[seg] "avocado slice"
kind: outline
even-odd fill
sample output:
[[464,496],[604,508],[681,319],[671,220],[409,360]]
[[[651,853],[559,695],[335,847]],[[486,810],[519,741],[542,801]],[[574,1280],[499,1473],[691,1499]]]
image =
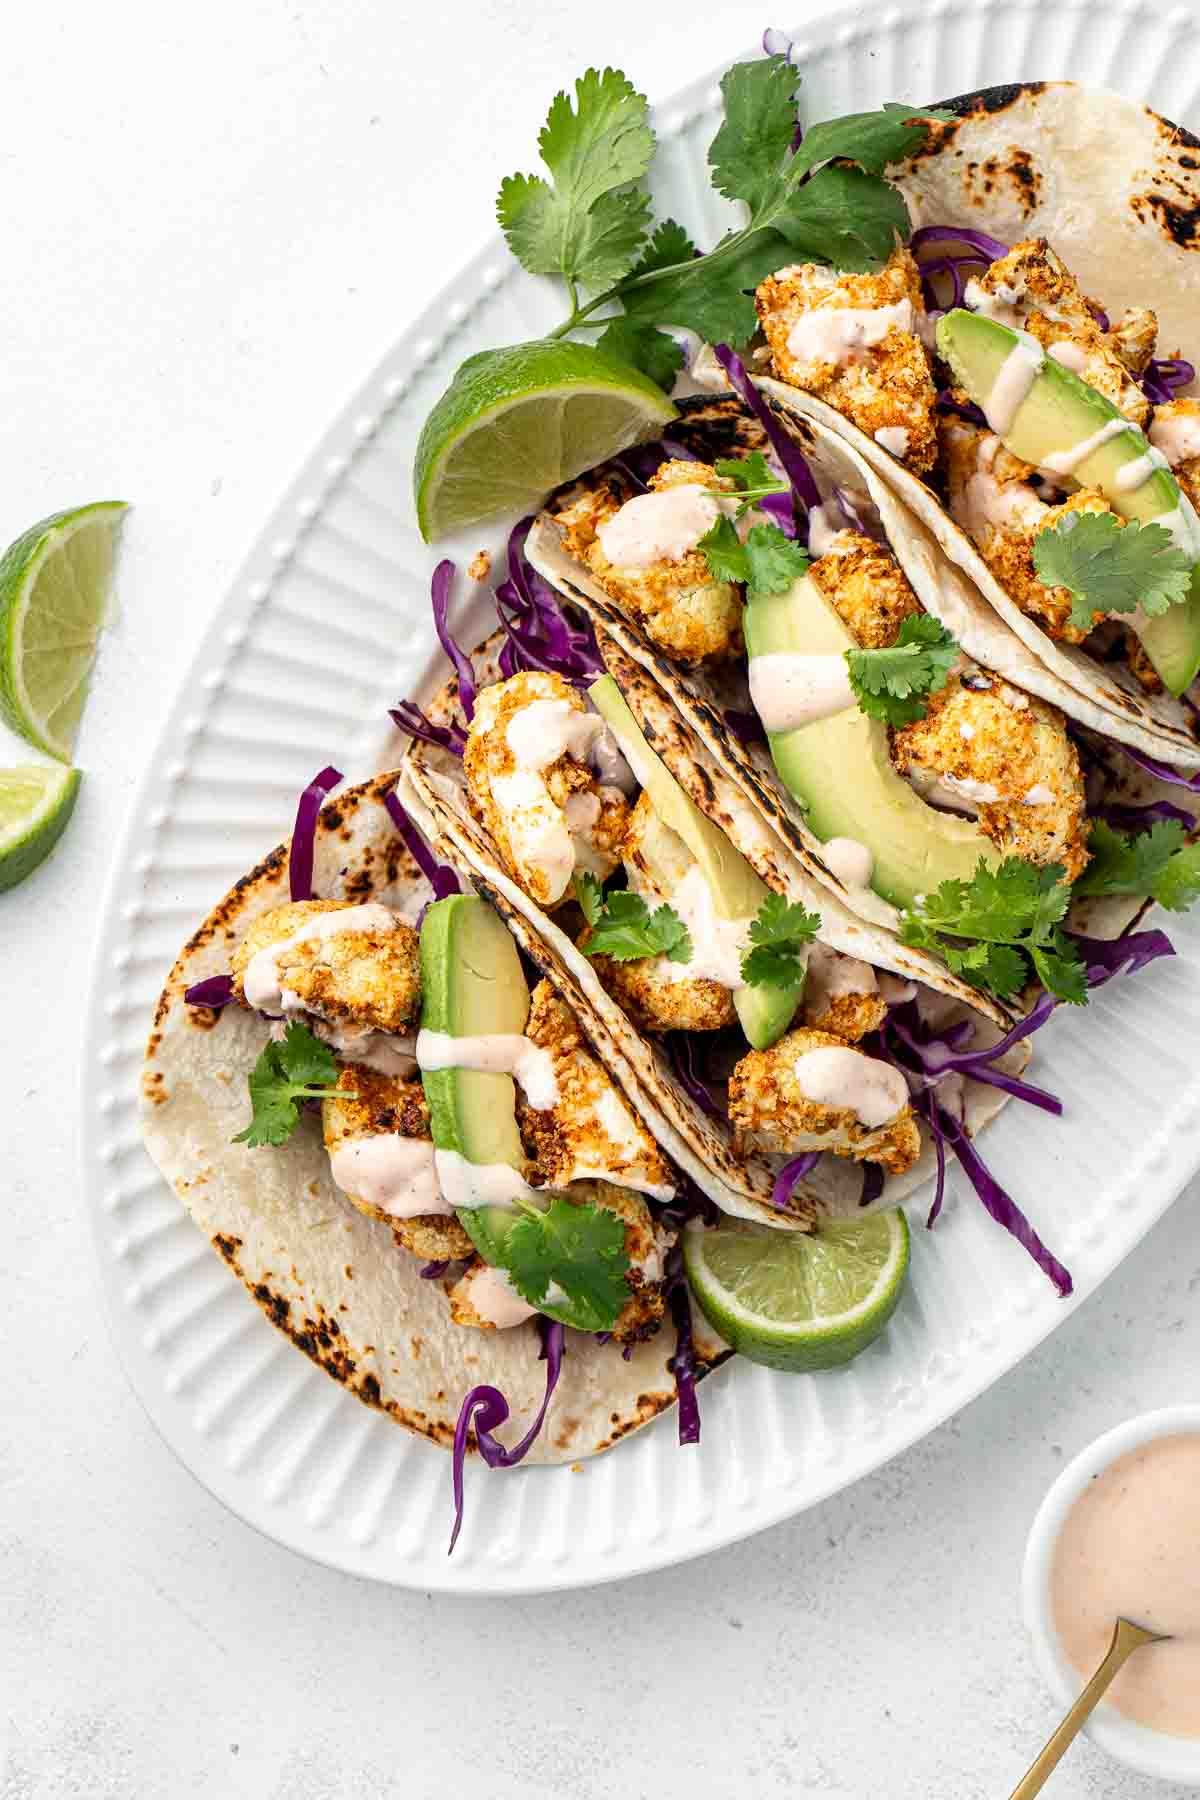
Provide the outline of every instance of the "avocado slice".
[[[754,918],[771,891],[724,833],[697,807],[647,741],[613,678],[605,675],[589,687],[589,697],[607,723],[660,820],[681,838],[703,870],[717,912],[725,919]],[[769,1048],[789,1027],[803,992],[803,982],[787,988],[745,987],[734,990],[734,1005],[746,1037],[755,1049]]]
[[[1037,466],[1083,442],[1124,416],[1110,401],[1053,358],[1046,356],[1008,431],[998,434],[1013,454]],[[1137,427],[1125,421],[1127,427],[1095,447],[1063,480],[1100,490],[1120,516],[1140,523],[1159,521],[1192,558],[1200,558],[1200,534],[1193,510],[1168,467],[1157,467],[1132,490],[1118,485],[1122,470],[1150,453],[1149,443]],[[1020,339],[1018,332],[984,315],[957,308],[945,314],[936,327],[938,353],[948,362],[958,382],[984,410],[1000,369]],[[1130,619],[1163,683],[1174,696],[1184,692],[1200,670],[1200,581],[1194,572],[1191,591],[1186,599],[1138,625]]]
[[[873,889],[893,906],[911,906],[946,879],[970,880],[981,858],[994,866],[1001,856],[974,820],[935,810],[904,780],[891,762],[886,725],[853,707],[801,727],[769,735],[768,740],[776,769],[785,786],[806,808],[809,826],[821,841],[842,837],[864,843],[873,854]],[[857,646],[854,638],[815,583],[806,575],[783,592],[749,601],[744,616],[745,639],[750,657],[776,653],[839,654]]]
[[[499,1033],[520,1035],[524,1030],[531,1000],[514,938],[492,907],[476,896],[458,895],[433,903],[426,911],[420,930],[422,1028],[461,1037]],[[449,1068],[422,1072],[422,1084],[429,1107],[431,1135],[437,1149],[453,1151],[476,1165],[506,1165],[523,1172],[526,1160],[516,1120],[516,1084],[509,1074]],[[505,1205],[458,1210],[458,1216],[484,1259],[495,1266],[505,1266],[504,1239],[521,1212]]]

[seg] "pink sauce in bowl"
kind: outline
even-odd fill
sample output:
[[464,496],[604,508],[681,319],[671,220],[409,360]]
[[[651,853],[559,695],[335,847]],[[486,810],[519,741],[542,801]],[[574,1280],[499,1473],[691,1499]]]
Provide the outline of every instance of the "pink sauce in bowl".
[[1088,1679],[1106,1653],[1116,1618],[1122,1615],[1149,1629],[1169,1635],[1171,1642],[1139,1648],[1108,1690],[1106,1703],[1154,1731],[1200,1739],[1200,1432],[1161,1436],[1124,1454],[1090,1482],[1071,1507],[1055,1545],[1050,1575],[1050,1610],[1063,1650],[1081,1677]]
[[1022,1580],[1023,1611],[1037,1665],[1062,1715],[1072,1705],[1107,1651],[1118,1614],[1173,1636],[1173,1643],[1139,1648],[1082,1729],[1108,1755],[1141,1773],[1200,1789],[1200,1403],[1179,1404],[1125,1421],[1084,1449],[1059,1475],[1042,1502],[1029,1533]]

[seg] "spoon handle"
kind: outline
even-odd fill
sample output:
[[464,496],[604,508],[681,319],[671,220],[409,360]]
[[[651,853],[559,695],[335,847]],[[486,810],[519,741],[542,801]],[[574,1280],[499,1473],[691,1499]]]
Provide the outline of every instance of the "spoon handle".
[[1141,1645],[1155,1640],[1156,1635],[1123,1618],[1118,1619],[1108,1651],[1096,1671],[1011,1796],[1009,1800],[1031,1800],[1037,1795],[1086,1720],[1130,1655]]

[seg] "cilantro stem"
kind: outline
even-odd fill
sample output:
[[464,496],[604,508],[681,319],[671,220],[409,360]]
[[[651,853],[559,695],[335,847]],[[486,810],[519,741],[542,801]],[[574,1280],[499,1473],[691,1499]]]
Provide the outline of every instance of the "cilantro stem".
[[710,264],[742,245],[747,238],[762,227],[754,220],[746,228],[731,235],[703,255],[629,276],[580,306],[573,282],[567,283],[572,305],[571,316],[545,335],[550,339],[560,338],[587,322],[594,325],[605,324],[607,320],[592,320],[591,316],[604,306],[619,300],[627,293],[681,273],[696,270],[702,265]]

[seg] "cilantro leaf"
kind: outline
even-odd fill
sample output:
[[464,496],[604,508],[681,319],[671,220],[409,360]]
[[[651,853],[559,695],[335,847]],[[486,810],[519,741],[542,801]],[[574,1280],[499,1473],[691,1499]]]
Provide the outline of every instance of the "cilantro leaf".
[[640,896],[628,890],[615,890],[604,896],[592,876],[582,879],[594,883],[585,901],[581,895],[581,904],[592,930],[584,952],[590,956],[605,954],[619,961],[637,960],[659,954],[666,955],[670,961],[686,965],[692,959],[692,941],[686,925],[668,905],[662,904],[652,912]]
[[897,240],[906,241],[911,229],[906,203],[898,190],[878,176],[841,163],[826,165],[810,180],[797,187],[772,214],[772,225],[789,243],[793,261],[797,251],[816,262],[829,264],[843,271],[865,271],[879,266],[893,253]]
[[754,450],[743,457],[718,459],[714,465],[717,476],[733,483],[736,490],[740,492],[778,489],[782,491],[786,486],[773,472],[762,450]]
[[300,1099],[324,1096],[337,1087],[338,1071],[333,1053],[303,1025],[294,1021],[288,1025],[283,1042],[271,1040],[264,1047],[247,1079],[253,1114],[250,1124],[231,1141],[246,1144],[249,1148],[287,1143],[300,1119]]
[[895,726],[904,726],[926,716],[925,696],[944,687],[959,653],[959,645],[938,621],[928,614],[914,614],[904,619],[895,646],[882,649],[850,649],[845,652],[852,687],[862,713]]
[[714,187],[727,198],[745,201],[754,214],[770,201],[778,186],[783,168],[789,156],[797,124],[796,98],[799,76],[784,56],[771,56],[763,60],[734,64],[720,81],[725,117],[707,153]]
[[650,220],[649,196],[635,186],[647,172],[655,150],[646,101],[620,71],[590,69],[575,82],[575,108],[565,92],[556,94],[539,138],[539,150],[553,182],[521,173],[504,179],[498,195],[497,216],[512,251],[530,273],[559,274],[570,282],[599,288],[620,280],[636,263]]
[[1077,895],[1133,895],[1153,898],[1169,910],[1185,910],[1200,894],[1200,844],[1186,844],[1184,827],[1176,820],[1156,821],[1147,832],[1131,837],[1118,832],[1101,820],[1094,823],[1088,840],[1092,860],[1073,888]]
[[1011,856],[992,869],[981,859],[970,881],[946,880],[917,907],[902,913],[900,933],[903,943],[932,950],[968,982],[1008,999],[1020,992],[1035,974],[1047,990],[1068,1002],[1082,1004],[1087,998],[1086,971],[1079,954],[1061,928],[1072,894],[1059,864],[1043,868]]
[[758,326],[753,290],[768,275],[795,258],[786,240],[775,231],[756,230],[752,233],[730,232],[706,255],[693,257],[683,268],[669,269],[643,285],[624,284],[619,295],[627,313],[655,324],[682,326],[693,330],[708,342],[746,343]]
[[[577,1329],[597,1331],[610,1330],[631,1294],[625,1277],[630,1266],[622,1218],[610,1209],[590,1204],[575,1205],[563,1195],[555,1194],[545,1212],[529,1207],[507,1232],[504,1241],[505,1263],[515,1287],[532,1306],[550,1305],[558,1312],[570,1313],[570,1323]],[[559,1290],[548,1300],[551,1288]]]
[[750,927],[751,948],[741,960],[741,972],[746,985],[784,988],[794,986],[798,989],[804,984],[805,966],[801,951],[815,936],[820,926],[820,916],[808,912],[801,903],[789,903],[783,895],[770,894],[764,901]]
[[909,156],[924,143],[931,121],[948,121],[957,116],[948,110],[934,108],[922,110],[904,103],[888,102],[879,110],[846,115],[808,127],[797,153],[808,168],[835,158],[853,162],[870,174],[882,174],[886,167]]
[[653,326],[628,316],[618,316],[607,323],[595,346],[598,350],[640,370],[659,386],[669,392],[683,364],[683,352],[678,343],[666,333]]
[[807,570],[810,560],[806,551],[774,525],[762,524],[753,526],[743,542],[731,520],[723,515],[698,544],[715,579],[745,583],[748,599],[784,591]]
[[1150,617],[1165,612],[1170,605],[1186,598],[1191,584],[1192,560],[1173,542],[1166,528],[1156,523],[1120,522],[1113,513],[1078,513],[1061,516],[1054,527],[1038,531],[1033,544],[1033,559],[1038,576],[1046,585],[1066,587],[1073,599],[1070,623],[1085,631],[1092,630],[1094,613],[1128,613],[1139,607]]
[[588,924],[594,927],[598,922],[604,907],[604,897],[602,884],[594,874],[586,871],[581,871],[576,873],[573,879],[573,886],[576,898]]

